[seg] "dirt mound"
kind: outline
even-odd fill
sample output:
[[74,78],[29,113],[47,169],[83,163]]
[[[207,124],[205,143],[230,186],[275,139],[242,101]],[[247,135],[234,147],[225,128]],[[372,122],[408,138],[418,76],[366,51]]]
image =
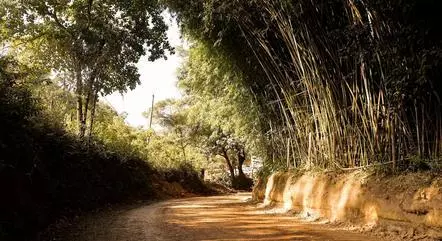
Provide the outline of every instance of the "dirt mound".
[[[380,177],[361,172],[354,172],[346,174],[326,173],[311,173],[300,175],[285,173],[275,173],[268,179],[265,189],[264,203],[268,205],[274,203],[281,203],[287,211],[291,210],[306,218],[314,220],[321,219],[326,219],[332,222],[347,222],[356,223],[371,230],[376,230],[380,233],[387,234],[395,233],[402,238],[412,239],[418,237],[436,240],[442,239],[442,178],[432,173],[419,173],[388,177]],[[262,198],[264,184],[258,182],[254,192],[254,199]]]
[[215,191],[216,193],[221,194],[226,194],[234,193],[238,192],[234,190],[221,184],[213,182],[211,182],[206,184],[210,189]]
[[221,185],[217,185],[213,183],[207,183],[202,180],[194,169],[190,167],[183,166],[179,169],[173,169],[165,171],[160,171],[153,175],[152,181],[153,189],[158,199],[180,198],[185,197],[194,197],[200,195],[212,195],[217,194],[226,193],[231,192]]
[[252,198],[254,201],[258,201],[266,199],[265,198],[265,192],[266,188],[267,180],[260,178],[256,183],[252,191]]

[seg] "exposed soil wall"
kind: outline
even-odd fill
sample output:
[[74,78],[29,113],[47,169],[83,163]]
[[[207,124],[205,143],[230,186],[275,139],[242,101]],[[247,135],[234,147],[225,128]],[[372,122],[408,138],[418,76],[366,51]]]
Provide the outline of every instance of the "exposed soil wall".
[[260,201],[265,199],[265,193],[267,181],[268,180],[260,178],[256,183],[252,191],[252,199],[256,201]]
[[255,199],[262,199],[261,193],[265,192],[264,199],[264,204],[281,203],[286,210],[291,210],[311,219],[325,218],[333,222],[341,222],[345,221],[355,223],[375,226],[380,223],[393,221],[408,226],[423,226],[435,229],[437,236],[442,227],[442,176],[430,173],[419,173],[388,177],[380,177],[361,172],[355,172],[346,174],[326,173],[309,173],[301,175],[286,173],[276,173],[270,176],[265,187],[258,182],[253,193]]

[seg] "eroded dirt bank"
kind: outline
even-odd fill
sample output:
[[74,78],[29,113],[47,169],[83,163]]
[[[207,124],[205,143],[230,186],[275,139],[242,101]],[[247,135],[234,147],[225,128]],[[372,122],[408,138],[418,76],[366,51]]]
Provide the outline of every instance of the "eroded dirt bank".
[[58,234],[55,240],[77,241],[115,241],[186,240],[310,240],[316,240],[321,241],[332,240],[382,240],[382,239],[362,234],[339,230],[327,225],[302,222],[292,215],[275,214],[272,210],[261,208],[259,204],[255,204],[245,201],[251,197],[249,193],[234,195],[192,198],[169,201],[122,210],[98,214],[83,219],[77,224]]
[[276,173],[270,176],[266,183],[260,181],[253,191],[254,199],[263,200],[265,205],[281,205],[284,210],[296,213],[301,217],[311,220],[325,220],[336,223],[347,223],[364,230],[368,230],[391,240],[442,240],[442,179],[439,175],[432,173],[417,173],[397,176],[381,177],[358,171],[359,172],[337,174],[333,173],[308,173],[304,174]]

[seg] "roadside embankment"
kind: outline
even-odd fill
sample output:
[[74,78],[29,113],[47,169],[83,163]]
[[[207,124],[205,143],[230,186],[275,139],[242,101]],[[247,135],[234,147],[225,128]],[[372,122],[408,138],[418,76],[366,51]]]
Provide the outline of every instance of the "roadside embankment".
[[284,210],[294,212],[307,219],[314,220],[324,219],[334,222],[356,224],[369,230],[377,230],[379,234],[388,235],[395,234],[403,239],[421,237],[438,240],[442,239],[442,177],[433,173],[417,173],[394,176],[378,176],[359,171],[345,174],[327,173],[308,173],[304,174],[276,173],[270,176],[265,185],[263,181],[258,182],[253,192],[254,199],[263,200],[265,205],[276,204],[283,205]]

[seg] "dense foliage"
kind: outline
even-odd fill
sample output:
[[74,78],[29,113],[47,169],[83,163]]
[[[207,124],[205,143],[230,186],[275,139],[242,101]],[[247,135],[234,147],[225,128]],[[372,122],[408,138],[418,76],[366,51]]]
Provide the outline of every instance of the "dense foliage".
[[[123,92],[135,88],[139,81],[139,74],[135,65],[145,54],[151,62],[173,51],[166,38],[167,27],[163,20],[163,7],[156,1],[81,0],[69,1],[27,1],[0,1],[0,188],[2,192],[0,203],[0,240],[31,240],[36,234],[61,217],[70,217],[79,212],[95,209],[107,204],[119,203],[131,199],[151,199],[158,195],[182,195],[170,193],[162,194],[163,188],[173,182],[177,182],[188,192],[205,193],[209,191],[195,170],[195,165],[187,165],[179,152],[174,152],[176,141],[169,142],[168,135],[161,135],[152,131],[128,126],[123,115],[118,113],[107,105],[99,101],[99,97],[118,91]],[[152,160],[154,168],[146,160]]]
[[[228,129],[228,124],[222,124],[218,118],[217,113],[221,110],[212,106],[207,102],[214,102],[214,99],[200,99],[195,95],[190,95],[189,94],[180,100],[174,100],[170,99],[159,102],[154,106],[153,112],[153,116],[156,122],[161,125],[163,129],[158,134],[159,140],[163,140],[163,144],[161,147],[153,143],[148,145],[152,145],[153,149],[148,149],[157,154],[156,156],[152,155],[151,159],[159,160],[160,167],[166,167],[171,164],[180,165],[184,163],[192,165],[198,168],[203,172],[206,170],[213,174],[220,168],[215,166],[220,162],[220,158],[224,159],[221,169],[221,175],[210,175],[213,179],[217,179],[227,185],[240,189],[251,189],[252,181],[246,177],[243,171],[243,166],[246,160],[251,155],[247,155],[245,144]],[[228,171],[228,182],[226,182],[222,176]],[[175,154],[169,151],[175,150]]]
[[33,235],[62,215],[68,215],[79,210],[88,210],[96,208],[108,203],[114,203],[133,198],[152,198],[153,192],[151,185],[152,168],[144,161],[136,157],[127,158],[123,155],[103,145],[87,145],[60,128],[44,115],[42,108],[26,87],[21,86],[14,73],[8,72],[15,69],[14,63],[2,57],[1,61],[0,92],[0,120],[2,124],[0,131],[0,188],[2,192],[2,197],[0,201],[0,240],[7,240],[12,237],[18,240],[29,240]]
[[[247,1],[205,0],[76,0],[72,1],[13,0],[0,2],[0,152],[0,190],[7,194],[0,201],[0,239],[11,235],[25,239],[60,216],[78,210],[86,210],[134,197],[152,197],[152,176],[180,183],[188,189],[199,192],[206,190],[200,178],[206,169],[216,166],[226,174],[229,185],[247,190],[253,182],[244,174],[243,165],[254,156],[265,160],[264,172],[279,169],[350,169],[374,166],[389,171],[426,169],[440,170],[442,166],[442,92],[441,71],[442,59],[440,17],[436,0],[348,1],[335,0],[318,2],[308,0],[288,1],[251,0]],[[153,116],[155,128],[149,130],[128,126],[124,116],[100,101],[99,97],[118,91],[122,93],[139,85],[139,75],[135,64],[146,54],[151,62],[173,51],[166,38],[167,27],[162,16],[165,4],[177,17],[185,37],[192,43],[188,52],[183,53],[185,60],[178,74],[178,84],[184,94],[183,99],[159,101],[145,116]]]
[[135,65],[143,55],[148,55],[148,59],[152,61],[164,57],[167,51],[173,51],[167,40],[166,34],[167,26],[164,22],[161,14],[163,9],[156,0],[95,0],[55,1],[29,0],[24,1],[12,0],[0,2],[0,35],[7,41],[9,48],[35,68],[39,67],[62,75],[65,82],[69,84],[71,89],[75,90],[77,110],[77,130],[80,137],[84,136],[88,127],[90,132],[94,123],[95,109],[99,94],[106,95],[116,91],[124,92],[129,89],[134,89],[139,83],[139,77],[138,70]]
[[[440,14],[436,12],[437,2],[432,0],[418,1],[339,1],[315,2],[306,0],[294,1],[276,1],[256,0],[250,1],[198,0],[184,1],[164,0],[180,21],[184,35],[196,43],[197,49],[204,45],[207,64],[197,68],[206,72],[218,74],[215,83],[220,83],[224,86],[244,86],[248,94],[255,97],[255,101],[250,103],[251,108],[258,108],[262,118],[258,120],[245,116],[246,122],[259,122],[261,135],[265,135],[266,162],[270,168],[324,168],[341,169],[389,163],[387,170],[397,170],[417,167],[436,168],[441,164],[442,138],[441,93],[441,63]],[[216,94],[226,88],[213,89],[211,85],[199,85],[204,91]]]
[[[165,195],[181,195],[181,193],[161,193],[167,183],[179,183],[186,192],[204,194],[212,192],[201,179],[199,172],[194,170],[198,160],[185,161],[180,154],[179,146],[166,135],[156,134],[149,130],[134,128],[127,125],[123,116],[119,115],[110,107],[102,103],[97,103],[96,124],[93,129],[94,137],[87,142],[78,138],[75,129],[75,100],[75,95],[53,83],[34,84],[28,79],[33,76],[23,72],[23,66],[9,57],[1,57],[0,62],[0,120],[2,124],[0,130],[0,188],[3,194],[0,204],[0,240],[31,240],[37,232],[41,231],[60,217],[70,217],[81,211],[93,210],[108,204],[113,204],[135,199],[150,199]],[[173,153],[174,148],[179,150]]]

